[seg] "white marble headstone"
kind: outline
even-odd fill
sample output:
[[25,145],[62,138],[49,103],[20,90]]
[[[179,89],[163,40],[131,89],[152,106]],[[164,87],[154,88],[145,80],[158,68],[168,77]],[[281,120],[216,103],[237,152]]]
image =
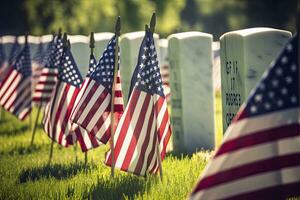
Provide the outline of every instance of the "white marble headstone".
[[270,64],[277,56],[291,36],[291,32],[276,29],[266,28],[252,28],[248,29],[240,30],[226,33],[220,37],[221,55],[221,71],[222,103],[223,132],[225,132],[242,103],[245,101],[250,92],[256,85],[260,79],[264,71],[268,68]]
[[[145,35],[145,31],[140,31],[138,32],[134,32],[128,33],[121,35],[120,40],[120,67],[122,86],[122,90],[124,98],[124,103],[126,106],[126,104],[128,100],[128,96],[132,75],[137,63],[140,45]],[[158,38],[160,37],[156,34],[154,34],[154,39],[156,50],[159,58]]]
[[186,32],[170,35],[168,38],[169,41],[168,56],[170,64],[170,82],[172,94],[171,97],[171,117],[173,132],[173,147],[176,152],[186,152],[190,153],[202,149],[214,149],[214,106],[212,72],[212,39],[212,35],[200,32]]

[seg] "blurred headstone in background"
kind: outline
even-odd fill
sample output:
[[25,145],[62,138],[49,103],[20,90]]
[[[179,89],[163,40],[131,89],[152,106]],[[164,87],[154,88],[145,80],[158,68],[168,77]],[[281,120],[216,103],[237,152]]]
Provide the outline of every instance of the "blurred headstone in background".
[[[139,52],[139,49],[144,36],[145,35],[145,31],[141,31],[137,32],[134,32],[128,33],[121,35],[120,40],[120,70],[121,74],[122,88],[124,99],[124,105],[126,105],[127,104],[129,88],[130,88],[130,84],[133,72],[136,66]],[[158,56],[158,59],[160,56],[160,50],[158,44],[159,36],[156,34],[154,34],[155,45]]]
[[170,95],[171,95],[169,79],[169,69],[168,52],[168,40],[166,39],[159,39],[158,43],[159,47],[160,54],[159,58],[159,62],[160,70],[162,78],[164,90],[165,95],[168,103],[170,102]]
[[[286,43],[291,37],[291,33],[287,31],[268,28],[252,28],[229,32],[222,35],[220,39],[221,51],[221,71],[222,103],[223,133],[224,133],[247,96],[251,93],[250,92],[256,85],[260,79],[264,71],[269,67],[270,63],[274,60]],[[278,84],[274,78],[274,87]],[[257,99],[259,102],[261,99]]]
[[171,97],[171,117],[173,129],[173,147],[176,152],[186,152],[190,153],[202,149],[214,149],[214,102],[213,94],[212,53],[212,35],[200,32],[185,32],[171,35],[168,38],[169,41],[168,56],[170,64],[170,82],[172,94]]

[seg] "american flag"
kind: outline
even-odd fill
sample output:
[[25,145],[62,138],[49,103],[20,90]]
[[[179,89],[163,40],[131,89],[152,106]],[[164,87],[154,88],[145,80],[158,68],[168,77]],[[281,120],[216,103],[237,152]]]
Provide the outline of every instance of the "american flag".
[[253,90],[245,104],[243,105],[230,126],[226,131],[224,141],[204,171],[200,180],[191,195],[191,199],[284,199],[291,196],[300,194],[300,154],[299,109],[299,63],[298,38],[296,35],[286,46],[279,56],[265,73],[256,88]]
[[43,122],[45,131],[51,139],[55,141],[59,144],[67,147],[70,143],[70,139],[69,141],[66,136],[70,135],[71,125],[70,116],[73,109],[76,98],[80,90],[80,87],[83,81],[77,66],[71,52],[69,48],[66,48],[63,53],[60,66],[58,68],[58,80],[51,99],[45,108],[45,112]]
[[40,42],[37,49],[35,56],[33,57],[32,64],[32,86],[33,90],[35,88],[38,81],[43,68],[43,59],[44,51],[43,44],[44,43]]
[[31,63],[30,52],[28,44],[25,44],[24,48],[16,58],[12,65],[9,69],[7,73],[0,86],[0,105],[4,107],[4,109],[16,116],[21,120],[25,119],[26,116],[30,113],[31,109]]
[[[106,144],[110,137],[111,125],[111,112],[110,108],[111,102],[111,97],[114,73],[115,56],[116,40],[115,35],[109,42],[108,46],[105,49],[102,56],[93,72],[88,74],[85,81],[83,88],[84,91],[80,100],[77,105],[71,120],[86,130],[92,135],[96,136],[98,140]],[[114,128],[116,126],[120,117],[123,112],[123,98],[121,86],[120,76],[120,72],[118,70],[116,86],[115,89],[114,109],[115,119]]]
[[[162,81],[159,69],[157,55],[154,44],[153,34],[151,32],[147,32],[140,48],[138,63],[136,67],[137,74],[133,76],[133,81],[131,82],[134,86],[127,106],[124,113],[121,118],[116,130],[114,137],[114,150],[115,166],[121,170],[133,173],[137,175],[144,175],[148,172],[155,173],[159,170],[159,156],[164,159],[168,142],[171,135],[171,130],[169,116],[167,108],[167,103],[164,95]],[[106,164],[111,166],[112,162],[111,151],[109,151],[106,156]]]
[[52,41],[50,45],[50,53],[45,53],[46,58],[47,56],[47,61],[44,66],[40,74],[39,79],[36,85],[35,90],[33,94],[33,101],[38,104],[42,105],[48,103],[50,100],[52,96],[53,90],[57,81],[57,69],[60,64],[63,48],[62,39],[60,36],[56,36],[56,41]]
[[[85,152],[89,150],[97,147],[101,145],[101,142],[92,134],[87,131],[83,128],[77,124],[73,123],[71,129],[75,134],[78,141],[83,152]],[[90,55],[89,69],[88,73],[80,89],[80,91],[77,96],[75,103],[76,106],[82,97],[90,81],[90,75],[95,71],[97,64],[97,62],[93,54]],[[74,107],[74,110],[76,110],[76,107]]]
[[18,42],[17,38],[16,36],[15,41],[13,45],[9,54],[8,60],[6,64],[7,65],[2,66],[1,70],[0,71],[0,84],[2,81],[6,76],[9,71],[10,68],[16,59],[16,58],[20,52],[21,51],[21,47],[19,43]]

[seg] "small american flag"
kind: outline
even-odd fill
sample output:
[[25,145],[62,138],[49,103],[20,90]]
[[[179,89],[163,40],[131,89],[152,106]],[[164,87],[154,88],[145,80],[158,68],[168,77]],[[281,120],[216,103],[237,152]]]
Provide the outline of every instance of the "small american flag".
[[[86,78],[83,88],[84,91],[80,100],[77,105],[71,120],[86,130],[91,134],[95,136],[103,143],[107,143],[110,137],[111,125],[111,111],[110,111],[112,87],[114,74],[115,55],[116,41],[115,35],[109,42],[109,43],[93,72],[91,68],[89,73]],[[117,124],[120,116],[123,112],[123,98],[121,86],[120,75],[118,70],[116,86],[115,91],[114,107],[115,121],[114,128]]]
[[57,69],[60,63],[61,58],[63,49],[62,38],[58,36],[57,35],[56,40],[51,42],[54,44],[50,44],[51,49],[49,49],[51,53],[45,53],[47,57],[47,61],[40,74],[39,79],[35,87],[35,90],[33,94],[33,101],[38,104],[42,105],[48,103],[50,100],[52,96],[53,90],[55,86],[57,79]]
[[19,118],[20,120],[24,120],[26,116],[30,113],[31,109],[31,63],[30,52],[28,44],[25,44],[24,48],[16,58],[12,65],[9,69],[5,77],[0,85],[0,105],[4,107],[4,109],[8,111]]
[[[90,133],[86,130],[77,124],[73,123],[71,128],[74,132],[78,141],[83,152],[85,152],[89,150],[97,147],[101,145],[101,143],[94,135]],[[77,96],[75,103],[76,106],[82,97],[87,87],[90,80],[90,75],[95,71],[97,64],[97,62],[93,54],[91,54],[90,59],[89,66],[89,70],[87,75],[80,89],[80,91]],[[75,108],[74,106],[74,110],[76,110]]]
[[5,64],[5,65],[2,66],[0,72],[0,84],[6,76],[9,71],[9,70],[14,62],[15,62],[16,58],[20,52],[21,51],[21,47],[19,43],[18,42],[17,38],[16,36],[15,41],[12,47],[9,55],[8,60]]
[[266,72],[257,86],[252,92],[246,102],[241,108],[236,117],[226,132],[224,140],[222,144],[204,171],[200,180],[191,195],[191,199],[284,199],[290,196],[295,196],[300,194],[300,154],[299,109],[299,63],[298,38],[296,35],[286,46],[279,56]]
[[32,85],[33,91],[36,86],[36,84],[37,84],[43,68],[43,59],[44,51],[43,44],[44,43],[40,42],[37,49],[35,56],[33,57],[32,64]]
[[[151,32],[147,32],[140,48],[138,63],[135,72],[138,72],[134,76],[131,82],[134,86],[127,106],[124,113],[121,118],[116,130],[114,137],[114,150],[115,166],[121,170],[133,173],[137,175],[144,175],[148,172],[155,173],[159,170],[159,155],[163,161],[164,159],[168,142],[171,135],[171,130],[169,116],[167,108],[167,103],[164,95],[162,81],[159,69],[157,55],[154,44],[153,34]],[[112,165],[111,151],[109,151],[106,156],[106,164],[110,166]]]
[[[71,127],[70,116],[73,109],[76,98],[80,90],[80,87],[83,81],[77,66],[71,52],[69,48],[66,48],[62,56],[61,63],[58,69],[58,80],[56,86],[54,90],[54,94],[49,102],[46,107],[43,122],[45,131],[51,139],[55,141],[59,144],[64,146],[68,146],[69,144],[74,142],[67,139],[70,134]],[[73,138],[74,140],[77,138]]]

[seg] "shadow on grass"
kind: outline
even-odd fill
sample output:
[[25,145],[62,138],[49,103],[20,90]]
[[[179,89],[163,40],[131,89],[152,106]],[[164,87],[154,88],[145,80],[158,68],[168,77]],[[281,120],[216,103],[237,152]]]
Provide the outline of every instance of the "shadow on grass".
[[91,188],[91,192],[87,192],[88,195],[89,193],[88,199],[105,199],[109,200],[120,199],[133,199],[135,195],[139,193],[143,193],[148,187],[149,189],[152,182],[144,178],[126,174],[126,176],[122,176],[118,175],[114,178],[113,179],[109,178],[98,177],[98,179],[96,185]]
[[86,166],[82,163],[74,163],[70,164],[57,164],[45,165],[41,167],[34,168],[30,168],[22,171],[21,172],[19,176],[19,182],[21,183],[25,183],[29,181],[37,181],[41,179],[48,178],[54,178],[60,180],[66,179],[75,175],[82,172],[85,172],[85,170],[92,170],[90,169],[97,167],[94,165],[90,165]]
[[37,152],[38,151],[43,147],[40,145],[34,145],[32,146],[18,146],[8,151],[4,151],[0,152],[0,155],[4,155],[6,154],[11,156],[18,155],[23,155],[27,154],[26,155]]
[[[20,125],[19,124],[17,125],[11,124],[8,126],[2,126],[0,129],[0,136],[15,136],[21,134],[22,134],[26,131],[30,129],[29,128],[28,124],[24,124]],[[8,121],[7,123],[9,123]],[[3,123],[2,125],[4,125]]]

